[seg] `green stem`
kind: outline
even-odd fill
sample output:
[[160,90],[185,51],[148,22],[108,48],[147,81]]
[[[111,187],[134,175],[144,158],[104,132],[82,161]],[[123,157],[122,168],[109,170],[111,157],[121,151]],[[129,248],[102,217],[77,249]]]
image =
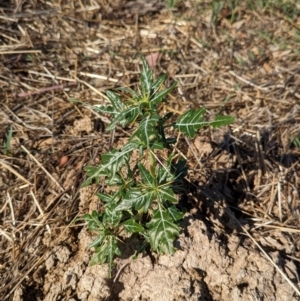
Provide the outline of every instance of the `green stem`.
[[155,157],[153,153],[153,152],[150,151],[149,153],[150,159],[150,172],[153,177],[155,177],[155,169],[156,165],[155,167],[156,162]]

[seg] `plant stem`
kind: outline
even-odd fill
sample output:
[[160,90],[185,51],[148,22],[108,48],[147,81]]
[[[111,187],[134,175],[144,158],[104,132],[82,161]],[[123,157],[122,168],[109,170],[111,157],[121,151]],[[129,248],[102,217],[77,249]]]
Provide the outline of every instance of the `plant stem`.
[[155,166],[156,168],[155,164],[156,162],[155,158],[154,153],[150,151],[149,153],[150,159],[150,172],[153,177],[155,177]]

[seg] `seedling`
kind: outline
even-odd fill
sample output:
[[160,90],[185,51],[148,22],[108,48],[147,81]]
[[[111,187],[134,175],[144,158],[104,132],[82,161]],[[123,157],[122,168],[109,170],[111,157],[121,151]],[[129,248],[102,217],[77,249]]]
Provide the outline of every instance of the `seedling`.
[[[189,138],[194,138],[199,129],[205,126],[219,127],[233,122],[235,118],[228,116],[218,116],[212,121],[204,121],[205,108],[190,109],[176,119],[171,112],[162,116],[160,112],[167,95],[176,87],[176,81],[169,88],[164,88],[166,74],[155,80],[151,71],[144,58],[142,58],[143,69],[140,76],[140,87],[135,91],[127,88],[123,88],[115,91],[105,91],[111,105],[95,107],[95,110],[111,117],[111,123],[106,127],[106,131],[111,131],[120,126],[132,133],[125,145],[119,149],[114,149],[102,155],[102,163],[97,166],[87,166],[85,170],[88,176],[82,187],[102,181],[107,185],[107,193],[98,193],[97,195],[104,204],[104,209],[101,213],[95,211],[80,218],[88,223],[88,229],[97,233],[97,238],[87,247],[95,249],[90,264],[108,263],[110,277],[114,258],[121,255],[120,245],[126,238],[134,236],[141,241],[141,249],[148,245],[154,251],[161,254],[172,254],[175,250],[173,243],[180,233],[180,221],[184,215],[176,206],[178,199],[175,195],[183,190],[183,180],[187,173],[187,162],[175,154],[172,147],[176,141],[170,134],[178,130]],[[119,91],[129,96],[125,99],[120,97]]]

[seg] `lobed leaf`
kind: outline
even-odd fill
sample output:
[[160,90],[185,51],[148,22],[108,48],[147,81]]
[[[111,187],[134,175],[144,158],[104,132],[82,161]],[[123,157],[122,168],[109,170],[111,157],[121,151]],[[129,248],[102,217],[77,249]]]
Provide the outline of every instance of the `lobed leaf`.
[[103,263],[108,262],[109,270],[109,277],[111,277],[111,269],[113,265],[113,262],[114,256],[120,256],[121,252],[117,244],[117,239],[115,236],[109,235],[105,237],[105,238],[100,246],[95,247],[95,252],[92,257],[90,264],[91,266],[95,265],[99,263]]
[[159,165],[158,165],[156,169],[157,169],[156,174],[157,174],[158,182],[161,185],[168,182],[169,182],[171,186],[172,181],[173,183],[174,176],[171,171],[170,172],[168,165],[167,167]]
[[218,127],[227,125],[233,123],[235,120],[235,118],[231,116],[221,115],[217,115],[219,116],[216,116],[215,120],[208,123],[215,128]]
[[115,174],[116,172],[120,170],[120,169],[124,163],[128,162],[130,155],[133,150],[137,148],[137,144],[132,142],[127,144],[118,152],[115,152],[110,155],[107,161],[106,159],[103,167],[101,168],[108,170],[111,174]]
[[155,210],[152,218],[150,222],[146,224],[148,231],[148,238],[152,249],[160,253],[169,254],[173,254],[175,250],[173,244],[173,242],[179,234],[179,229],[180,229],[178,225],[174,223],[173,219],[170,215],[168,211],[164,210],[159,206],[159,208]]
[[163,204],[165,201],[169,201],[173,203],[177,203],[178,201],[173,191],[170,187],[170,185],[166,185],[168,186],[162,186],[158,188],[157,193],[158,200]]
[[108,98],[112,104],[115,111],[119,112],[123,111],[123,110],[125,106],[119,95],[118,95],[110,90],[106,90],[106,94]]
[[97,197],[103,202],[106,203],[110,203],[116,198],[117,194],[112,195],[114,196],[108,194],[97,192],[99,193],[96,193]]
[[195,135],[198,129],[208,124],[203,118],[204,114],[206,110],[203,108],[199,108],[201,109],[195,110],[193,109],[188,111],[179,117],[176,122],[175,127],[179,129],[179,131],[183,133],[189,137],[190,138],[194,138]]
[[105,213],[103,216],[102,222],[108,226],[109,227],[115,227],[118,225],[122,218],[122,214],[120,211],[116,211],[115,208],[116,207],[114,203],[113,206],[105,206]]
[[141,189],[143,188],[139,186],[135,188],[130,190],[129,190],[125,197],[121,200],[120,204],[114,209],[117,211],[128,211],[132,209],[139,210],[142,208],[144,208],[143,212],[147,212],[156,196],[154,190],[148,189]]
[[151,97],[149,106],[151,110],[155,110],[156,105],[161,102],[163,101],[164,97],[168,94],[174,89],[177,84],[177,82],[174,82],[170,87],[162,91],[158,92],[152,97]]
[[188,111],[181,116],[180,116],[176,122],[175,127],[185,134],[190,138],[194,138],[195,135],[198,130],[203,127],[206,126],[210,125],[214,127],[214,128],[230,124],[230,123],[234,122],[235,118],[231,116],[220,115],[216,116],[215,120],[210,122],[204,121],[204,117],[205,109],[201,108],[197,110],[192,109]]
[[144,183],[145,186],[151,187],[155,186],[155,180],[151,174],[145,167],[142,163],[138,163],[138,168],[141,173],[142,179]]
[[185,159],[181,158],[180,157],[178,161],[174,163],[173,161],[171,164],[171,171],[175,178],[175,181],[180,181],[184,179],[187,175],[188,173],[188,169],[187,162]]
[[125,109],[118,114],[113,120],[106,128],[105,131],[110,131],[114,129],[116,125],[121,124],[122,128],[123,127],[130,123],[134,121],[140,113],[139,107],[137,106],[132,106]]
[[123,225],[126,231],[130,233],[138,233],[144,231],[144,230],[143,226],[138,223],[132,218],[130,219],[129,219],[123,223]]
[[84,220],[88,225],[88,229],[92,231],[97,231],[103,227],[102,222],[102,214],[94,210],[92,213],[93,214],[86,214],[81,217],[77,219],[76,220],[76,221],[80,220]]
[[89,244],[88,244],[87,248],[89,249],[95,247],[100,246],[103,242],[106,236],[106,235],[99,233],[98,234],[98,235],[94,241],[93,241]]
[[184,215],[184,213],[182,212],[177,208],[173,205],[167,208],[167,209],[170,215],[174,221],[175,222],[177,222],[183,219]]
[[116,174],[121,168],[124,164],[128,162],[131,152],[139,146],[135,142],[131,142],[127,144],[119,151],[115,149],[107,153],[102,155],[102,163],[97,167],[93,167],[89,166],[85,167],[85,169],[89,177],[83,184],[83,188],[84,187],[90,184],[94,180],[96,180],[96,183],[99,183],[99,177],[106,176],[113,180]]
[[140,142],[138,143],[146,148],[150,148],[157,139],[158,136],[157,123],[159,119],[159,116],[153,116],[147,115],[141,122],[138,128],[132,136],[131,135],[130,141]]
[[93,182],[94,179],[97,184],[99,183],[100,173],[98,173],[98,167],[89,166],[85,166],[84,169],[89,177],[85,180],[81,186],[83,188],[89,185]]

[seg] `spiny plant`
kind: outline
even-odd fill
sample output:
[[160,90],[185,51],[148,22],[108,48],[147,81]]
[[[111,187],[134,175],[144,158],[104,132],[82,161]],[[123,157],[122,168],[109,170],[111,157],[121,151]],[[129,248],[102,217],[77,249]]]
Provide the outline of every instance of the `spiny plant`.
[[[205,108],[188,110],[174,121],[171,112],[161,115],[161,108],[167,96],[176,86],[176,81],[169,88],[164,88],[165,74],[155,80],[146,60],[142,57],[143,68],[140,77],[140,86],[136,91],[126,88],[119,88],[115,92],[108,90],[106,94],[111,104],[107,106],[99,106],[94,109],[112,118],[110,124],[106,127],[106,131],[113,131],[118,125],[132,133],[123,147],[102,154],[102,162],[97,166],[86,166],[87,180],[83,183],[84,187],[101,180],[106,182],[108,193],[97,193],[98,198],[104,203],[104,210],[100,212],[94,211],[90,214],[86,214],[79,219],[86,221],[88,225],[88,229],[97,233],[96,239],[87,246],[95,249],[90,264],[108,263],[110,277],[114,258],[121,255],[120,244],[124,243],[121,238],[135,236],[141,243],[141,251],[148,245],[154,251],[161,254],[172,254],[175,250],[173,243],[179,234],[180,228],[179,222],[185,214],[175,206],[178,201],[176,194],[183,190],[183,180],[187,173],[188,168],[185,160],[176,155],[172,146],[176,141],[169,133],[178,130],[189,138],[193,138],[199,129],[205,126],[219,127],[233,122],[234,118],[229,116],[218,116],[212,121],[204,121]],[[128,96],[124,99],[120,98],[123,94]]]

